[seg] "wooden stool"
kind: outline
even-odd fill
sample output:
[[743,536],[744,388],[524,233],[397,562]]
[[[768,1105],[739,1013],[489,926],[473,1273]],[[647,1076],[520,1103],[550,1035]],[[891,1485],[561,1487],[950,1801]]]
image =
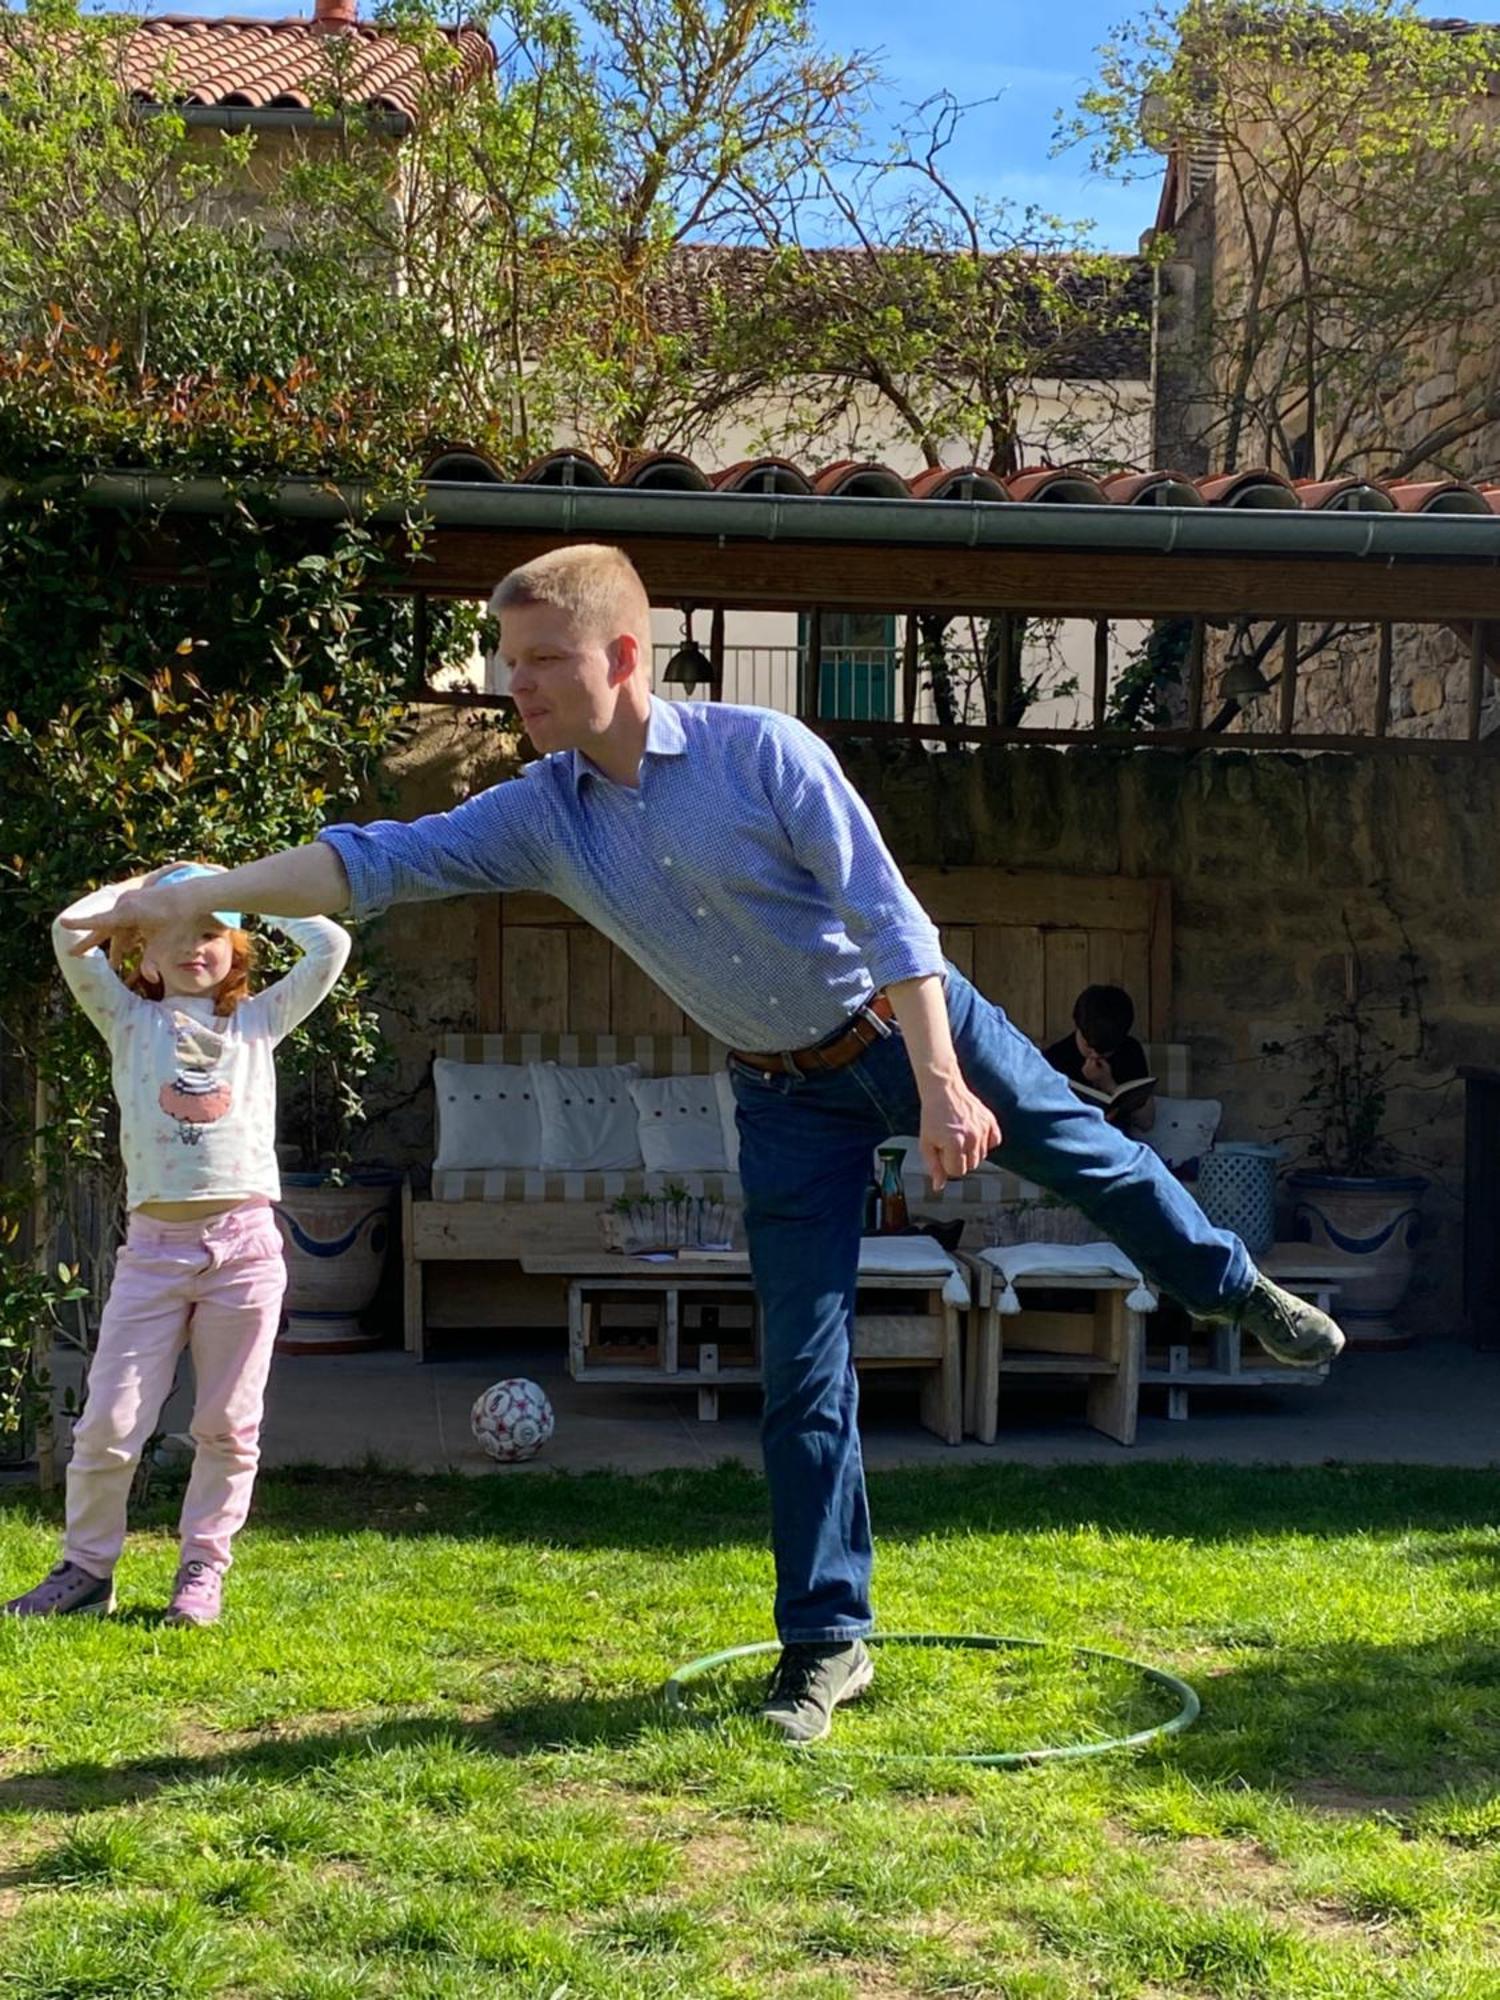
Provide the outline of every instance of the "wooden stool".
[[998,1304],[1006,1283],[1001,1273],[980,1255],[965,1257],[974,1279],[974,1306],[970,1313],[965,1372],[965,1428],[987,1445],[997,1441],[1001,1375],[1055,1375],[1084,1377],[1087,1382],[1086,1419],[1092,1427],[1127,1447],[1135,1441],[1139,1386],[1144,1346],[1144,1315],[1125,1302],[1140,1285],[1140,1278],[1039,1269],[1014,1277],[1015,1289],[1040,1288],[1092,1294],[1092,1314],[1046,1310],[1002,1313]]

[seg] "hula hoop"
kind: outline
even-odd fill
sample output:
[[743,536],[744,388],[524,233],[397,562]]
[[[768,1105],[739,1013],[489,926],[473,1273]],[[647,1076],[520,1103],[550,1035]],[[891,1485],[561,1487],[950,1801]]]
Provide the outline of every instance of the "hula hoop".
[[[941,1752],[878,1751],[840,1746],[840,1753],[877,1762],[954,1762],[994,1768],[1015,1768],[1055,1761],[1080,1760],[1138,1747],[1186,1731],[1202,1712],[1199,1697],[1189,1684],[1162,1668],[1096,1648],[1071,1646],[1055,1649],[1068,1652],[1071,1657],[1124,1666],[1173,1695],[1180,1702],[1177,1712],[1161,1723],[1127,1735],[1078,1744],[1033,1747],[1017,1751]],[[986,1651],[1051,1650],[1048,1640],[1004,1635],[907,1633],[867,1634],[866,1646],[896,1645]],[[687,1708],[686,1687],[729,1662],[782,1651],[780,1640],[736,1646],[700,1658],[675,1669],[662,1690],[670,1707],[679,1711]]]

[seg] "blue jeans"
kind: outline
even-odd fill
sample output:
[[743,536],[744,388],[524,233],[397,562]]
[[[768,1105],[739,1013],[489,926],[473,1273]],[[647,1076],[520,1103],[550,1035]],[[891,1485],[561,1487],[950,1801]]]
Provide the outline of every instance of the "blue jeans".
[[[851,1346],[859,1241],[874,1147],[893,1135],[917,1133],[921,1111],[910,1061],[898,1028],[847,1066],[831,1073],[766,1075],[731,1058],[749,1253],[761,1308],[764,1382],[763,1440],[777,1577],[775,1620],[783,1643],[846,1640],[870,1631],[871,1535],[857,1425],[857,1388]],[[1256,1271],[1241,1241],[1211,1226],[1193,1199],[1150,1150],[1112,1127],[1097,1109],[1084,1103],[1029,1039],[950,966],[945,989],[955,1049],[968,1087],[994,1111],[1003,1134],[997,1162],[1079,1206],[1159,1285],[1199,1314],[1220,1312],[1250,1291]]]

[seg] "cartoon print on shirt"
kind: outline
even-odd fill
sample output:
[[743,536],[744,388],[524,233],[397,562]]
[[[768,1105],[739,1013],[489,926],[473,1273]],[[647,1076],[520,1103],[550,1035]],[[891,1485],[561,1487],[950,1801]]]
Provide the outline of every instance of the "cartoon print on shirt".
[[163,1085],[158,1096],[162,1110],[177,1123],[179,1136],[185,1145],[196,1146],[201,1140],[203,1128],[224,1118],[233,1102],[230,1088],[218,1071],[226,1053],[226,1035],[174,1009],[172,1015],[176,1074],[171,1082]]

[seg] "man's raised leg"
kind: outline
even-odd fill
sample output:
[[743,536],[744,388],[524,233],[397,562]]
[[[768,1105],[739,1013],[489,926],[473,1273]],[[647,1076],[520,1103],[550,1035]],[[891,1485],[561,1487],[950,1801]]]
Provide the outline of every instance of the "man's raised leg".
[[1000,1157],[1007,1168],[1052,1190],[1081,1209],[1153,1279],[1198,1317],[1236,1322],[1277,1359],[1291,1366],[1313,1367],[1329,1361],[1344,1345],[1343,1333],[1326,1313],[1286,1292],[1259,1273],[1240,1239],[1213,1226],[1195,1200],[1152,1150],[1119,1131],[1079,1098],[1036,1046],[959,974],[949,971],[948,1002],[955,1047],[966,1082],[1000,1120],[1003,1137]]

